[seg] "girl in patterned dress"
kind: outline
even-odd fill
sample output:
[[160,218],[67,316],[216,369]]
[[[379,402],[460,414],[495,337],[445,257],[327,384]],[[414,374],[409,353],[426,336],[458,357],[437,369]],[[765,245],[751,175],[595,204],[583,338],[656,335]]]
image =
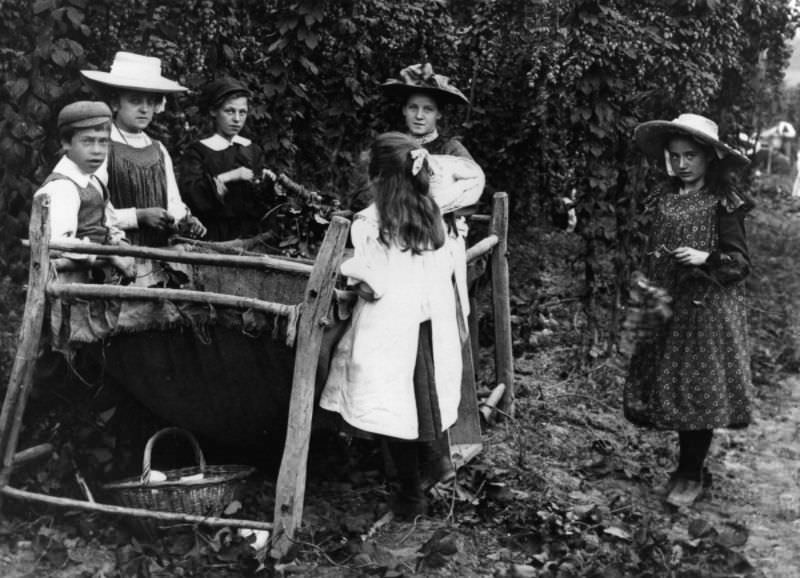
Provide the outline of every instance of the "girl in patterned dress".
[[748,165],[748,158],[719,141],[717,124],[696,114],[684,114],[672,121],[650,121],[637,126],[634,136],[639,145],[648,155],[665,160],[670,179],[655,191],[656,207],[645,273],[653,283],[665,289],[671,297],[672,316],[654,330],[648,338],[639,342],[633,354],[624,394],[625,417],[637,425],[678,431],[679,461],[666,486],[668,504],[685,507],[698,499],[709,480],[704,464],[715,428],[744,428],[750,421],[749,390],[751,386],[744,287],[741,282],[751,270],[743,220],[753,205],[748,196],[732,187],[732,170]]

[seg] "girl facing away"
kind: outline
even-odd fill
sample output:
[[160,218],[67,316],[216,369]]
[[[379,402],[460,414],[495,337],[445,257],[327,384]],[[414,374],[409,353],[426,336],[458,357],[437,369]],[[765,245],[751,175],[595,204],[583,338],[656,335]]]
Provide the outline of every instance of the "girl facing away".
[[482,171],[471,160],[473,173],[460,166],[458,178],[441,178],[442,168],[455,157],[435,160],[408,135],[396,132],[380,134],[371,147],[369,172],[374,202],[355,216],[351,230],[354,256],[342,264],[341,270],[360,297],[354,311],[350,328],[337,346],[320,403],[322,408],[341,414],[345,430],[357,436],[385,438],[398,474],[400,488],[393,500],[393,511],[398,518],[407,519],[427,512],[420,472],[420,449],[442,438],[457,419],[462,373],[461,347],[466,325],[454,279],[460,253],[454,250],[431,186],[433,179],[442,189],[438,193],[451,209],[458,205],[457,196],[466,205],[481,194],[483,182]]

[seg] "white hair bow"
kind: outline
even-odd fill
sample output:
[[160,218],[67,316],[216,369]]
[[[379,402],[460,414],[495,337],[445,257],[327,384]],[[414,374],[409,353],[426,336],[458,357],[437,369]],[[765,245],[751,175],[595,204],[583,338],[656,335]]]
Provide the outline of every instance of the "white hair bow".
[[421,170],[426,159],[428,159],[429,155],[428,151],[423,148],[416,148],[418,149],[413,149],[410,153],[413,162],[411,170],[412,175],[416,176]]

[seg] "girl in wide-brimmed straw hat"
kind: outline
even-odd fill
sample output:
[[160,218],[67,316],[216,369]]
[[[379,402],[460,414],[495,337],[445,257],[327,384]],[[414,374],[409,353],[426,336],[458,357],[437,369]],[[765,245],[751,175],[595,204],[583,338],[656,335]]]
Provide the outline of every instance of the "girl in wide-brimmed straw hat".
[[256,235],[259,231],[259,220],[268,208],[269,191],[259,184],[264,166],[262,149],[248,138],[240,135],[248,117],[250,90],[239,80],[225,76],[207,83],[202,90],[202,106],[214,121],[214,131],[211,136],[191,143],[182,156],[179,168],[179,185],[184,198],[194,214],[199,216],[208,229],[207,239],[214,241],[223,241]]
[[711,481],[705,462],[715,428],[744,427],[750,422],[749,390],[751,386],[744,289],[741,282],[749,274],[750,262],[745,236],[745,216],[753,205],[748,196],[734,187],[730,173],[749,164],[746,156],[719,140],[717,124],[701,115],[683,114],[671,121],[648,121],[637,126],[633,137],[643,151],[665,166],[668,178],[655,192],[656,204],[645,268],[648,280],[669,294],[671,312],[637,344],[632,357],[624,398],[625,416],[638,425],[678,431],[679,463],[663,487],[668,502],[676,506],[691,505]]
[[111,133],[111,144],[106,171],[99,171],[99,176],[105,174],[112,202],[118,210],[121,226],[127,229],[132,240],[149,245],[165,245],[168,234],[179,228],[192,236],[204,236],[205,228],[197,218],[193,217],[181,198],[174,172],[172,159],[163,144],[149,136],[145,131],[153,119],[154,114],[163,110],[166,95],[183,92],[187,89],[162,75],[160,59],[127,52],[117,52],[109,72],[89,70],[80,71],[90,87],[109,104],[114,114]]

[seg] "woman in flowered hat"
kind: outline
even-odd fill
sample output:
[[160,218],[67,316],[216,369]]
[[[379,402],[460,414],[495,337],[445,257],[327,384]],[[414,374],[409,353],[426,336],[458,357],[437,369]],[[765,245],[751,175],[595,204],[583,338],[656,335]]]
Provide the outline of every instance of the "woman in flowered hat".
[[223,241],[256,235],[259,231],[259,220],[267,208],[264,189],[260,183],[263,167],[263,154],[259,146],[240,134],[248,117],[250,91],[241,81],[226,76],[210,82],[203,88],[201,106],[210,114],[214,124],[214,133],[207,138],[192,143],[183,154],[179,166],[179,185],[182,195],[193,212],[201,219],[208,229],[207,240]]
[[671,121],[651,121],[638,125],[633,136],[642,150],[665,167],[669,178],[654,192],[655,210],[644,271],[650,281],[669,293],[671,314],[638,343],[633,353],[624,398],[625,416],[637,425],[678,431],[679,456],[677,469],[670,475],[663,489],[669,503],[677,507],[691,505],[711,481],[705,463],[715,428],[735,428],[747,426],[750,420],[749,390],[751,386],[744,287],[742,281],[751,269],[745,234],[745,217],[754,205],[747,195],[734,186],[733,173],[750,162],[744,155],[719,140],[717,123],[697,114],[683,114]]
[[[470,203],[465,202],[465,195],[461,197],[458,210],[449,211],[441,206],[448,230],[448,245],[455,254],[456,268],[455,277],[459,295],[458,305],[468,316],[469,310],[465,242],[468,230],[465,214],[471,211],[470,206],[477,203],[483,190],[484,174],[460,140],[440,133],[440,125],[445,107],[469,105],[469,100],[461,91],[451,84],[448,77],[435,73],[430,63],[418,63],[402,69],[398,79],[389,79],[380,86],[384,94],[400,103],[406,131],[416,144],[433,155],[434,174],[456,175],[456,179],[464,177],[465,184],[479,173],[480,185]],[[429,474],[434,481],[447,481],[455,475],[446,438],[441,438],[439,446],[429,446]],[[469,346],[464,329],[465,349]]]
[[439,124],[443,117],[443,108],[449,105],[462,106],[470,103],[462,92],[450,83],[448,77],[434,73],[431,63],[411,65],[400,71],[400,79],[389,79],[380,86],[384,94],[401,102],[406,131],[418,144],[433,154],[444,154],[472,158],[465,146],[456,138],[448,138],[439,133]]
[[119,212],[121,228],[126,229],[132,241],[148,245],[164,245],[170,233],[177,230],[193,236],[203,236],[206,228],[194,217],[181,199],[170,155],[162,143],[150,137],[145,131],[152,121],[155,114],[163,110],[166,95],[183,92],[187,88],[162,76],[160,59],[127,52],[117,52],[109,72],[89,70],[80,71],[90,87],[110,105],[114,115],[111,131],[111,145],[106,169],[98,171],[98,175],[107,182],[112,202]]

